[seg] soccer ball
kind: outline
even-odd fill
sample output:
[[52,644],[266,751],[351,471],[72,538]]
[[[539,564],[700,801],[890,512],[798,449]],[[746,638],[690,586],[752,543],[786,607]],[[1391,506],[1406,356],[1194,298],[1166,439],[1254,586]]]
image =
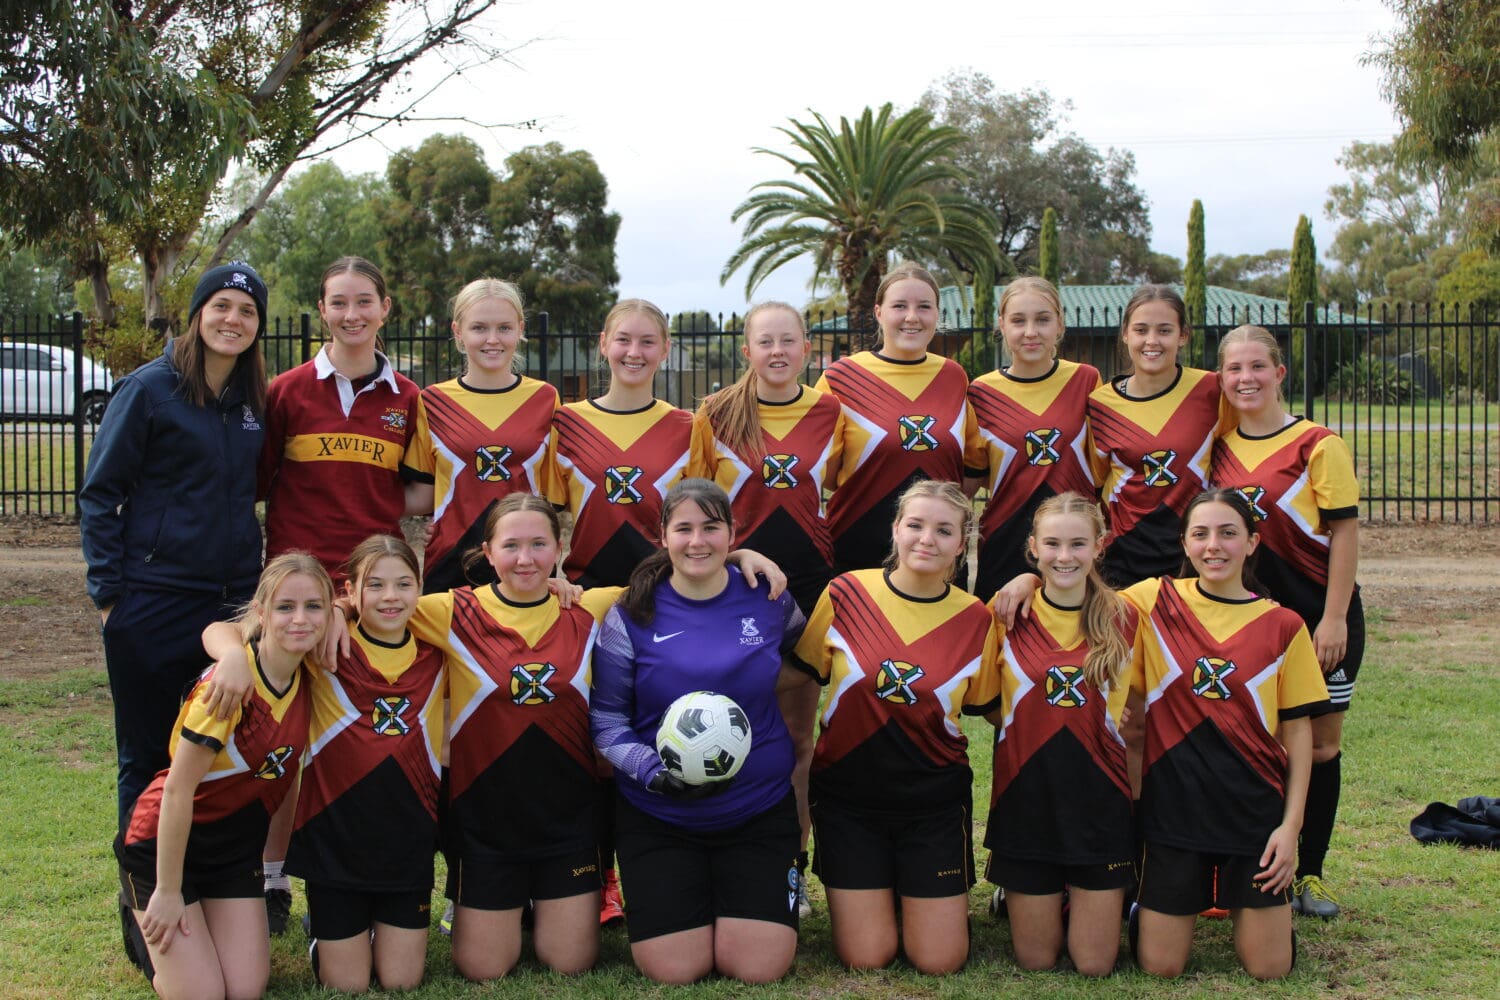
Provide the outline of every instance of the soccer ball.
[[727,780],[739,772],[751,748],[751,728],[744,710],[727,696],[707,691],[687,693],[675,700],[663,715],[656,738],[656,747],[665,767],[686,784],[697,785]]

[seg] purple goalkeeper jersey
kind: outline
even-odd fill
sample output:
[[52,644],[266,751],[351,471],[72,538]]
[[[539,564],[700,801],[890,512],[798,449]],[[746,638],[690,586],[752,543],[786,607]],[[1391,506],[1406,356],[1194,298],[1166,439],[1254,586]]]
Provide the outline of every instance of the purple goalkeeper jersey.
[[[789,593],[768,601],[764,584],[752,590],[737,569],[730,566],[728,586],[707,601],[684,598],[665,580],[655,591],[655,615],[649,626],[636,623],[617,605],[607,612],[594,650],[590,715],[595,743],[617,772],[619,792],[637,808],[666,822],[692,829],[715,830],[737,825],[773,807],[789,793],[794,749],[777,704],[776,686],[783,658],[795,645],[806,622]],[[655,749],[655,735],[665,710],[678,696],[701,689],[727,695],[744,709],[752,729],[752,746],[741,770],[724,792],[703,799],[683,800],[648,791],[646,785],[663,766]]]

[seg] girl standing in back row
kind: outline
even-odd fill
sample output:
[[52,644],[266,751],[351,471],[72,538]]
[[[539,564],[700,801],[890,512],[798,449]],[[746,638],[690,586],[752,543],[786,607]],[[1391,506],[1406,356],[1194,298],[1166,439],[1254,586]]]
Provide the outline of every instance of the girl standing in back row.
[[480,585],[494,580],[491,567],[482,560],[468,567],[475,575],[467,577],[464,556],[483,542],[483,524],[492,505],[513,492],[541,494],[548,474],[548,435],[559,398],[555,387],[513,371],[517,349],[526,337],[521,293],[512,283],[482,277],[467,284],[452,301],[452,332],[467,361],[463,376],[422,389],[422,403],[408,463],[433,483],[414,488],[408,510],[432,512],[432,524],[424,555],[424,593],[441,593],[468,583]]
[[1329,710],[1312,718],[1313,760],[1291,907],[1299,914],[1330,918],[1340,913],[1336,898],[1322,881],[1323,867],[1339,802],[1342,722],[1351,700],[1364,649],[1365,622],[1357,583],[1359,493],[1352,457],[1345,442],[1335,433],[1307,419],[1287,414],[1280,389],[1286,372],[1277,340],[1262,327],[1240,326],[1225,336],[1219,347],[1220,381],[1226,399],[1238,415],[1238,427],[1220,437],[1214,452],[1211,476],[1215,485],[1236,488],[1251,502],[1262,543],[1256,572],[1270,598],[1298,613],[1310,631],[1330,697]]
[[1216,433],[1228,424],[1219,416],[1224,409],[1215,373],[1182,366],[1178,356],[1191,337],[1185,303],[1175,290],[1161,284],[1140,287],[1125,305],[1120,335],[1132,369],[1095,390],[1089,398],[1088,418],[1095,449],[1095,471],[1110,525],[1110,540],[1105,552],[1104,576],[1112,585],[1121,586],[1177,571],[1182,559],[1179,522],[1187,503],[1208,484],[1209,459]]
[[828,519],[834,546],[836,571],[877,567],[889,545],[889,532],[900,494],[916,480],[963,481],[965,447],[977,434],[972,411],[966,400],[968,376],[956,362],[928,353],[938,325],[938,284],[931,274],[915,264],[900,263],[884,276],[877,290],[875,313],[882,339],[876,349],[839,359],[822,375],[815,389],[834,394],[847,409],[839,485],[828,505]]
[[1009,282],[1000,298],[998,328],[1011,359],[1010,365],[975,379],[967,392],[978,425],[977,448],[966,457],[967,466],[981,470],[990,496],[980,520],[975,596],[985,601],[1018,574],[1029,572],[1026,549],[1033,513],[1046,498],[1070,491],[1090,497],[1096,492],[1086,414],[1089,395],[1101,385],[1097,368],[1057,358],[1057,347],[1065,331],[1059,294],[1053,284],[1039,277],[1019,277]]

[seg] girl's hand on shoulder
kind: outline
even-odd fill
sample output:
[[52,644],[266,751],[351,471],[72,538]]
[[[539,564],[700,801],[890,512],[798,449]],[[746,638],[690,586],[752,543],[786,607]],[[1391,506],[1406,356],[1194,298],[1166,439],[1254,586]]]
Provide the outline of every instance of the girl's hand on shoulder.
[[214,662],[211,673],[204,685],[202,696],[208,710],[219,720],[226,720],[232,717],[235,711],[249,703],[254,689],[254,680],[251,667],[242,646]]
[[317,663],[328,673],[336,673],[340,657],[350,655],[351,651],[350,623],[356,616],[356,610],[351,600],[345,595],[334,600],[334,612],[331,616],[323,643],[317,653]]
[[560,607],[564,609],[570,608],[579,603],[584,592],[584,588],[565,579],[567,578],[553,577],[548,579],[548,589],[556,598]]
[[1261,869],[1254,878],[1264,893],[1278,893],[1286,891],[1294,882],[1296,855],[1300,830],[1282,824],[1271,833],[1260,860]]
[[143,936],[147,942],[155,946],[164,954],[169,950],[175,935],[180,932],[185,936],[190,934],[182,893],[166,893],[159,888],[154,891],[145,910],[141,913],[140,924]]
[[1024,573],[1015,577],[997,592],[992,599],[991,608],[998,620],[1008,629],[1014,628],[1018,619],[1028,619],[1036,590],[1041,586],[1041,578],[1035,574]]
[[768,558],[753,550],[745,549],[737,549],[730,553],[725,561],[739,568],[747,583],[753,589],[757,588],[760,578],[764,578],[769,586],[768,599],[775,600],[786,590],[787,578],[778,565]]
[[1331,618],[1325,615],[1320,621],[1312,637],[1314,648],[1322,671],[1325,676],[1333,672],[1344,658],[1348,647],[1348,629],[1346,620]]

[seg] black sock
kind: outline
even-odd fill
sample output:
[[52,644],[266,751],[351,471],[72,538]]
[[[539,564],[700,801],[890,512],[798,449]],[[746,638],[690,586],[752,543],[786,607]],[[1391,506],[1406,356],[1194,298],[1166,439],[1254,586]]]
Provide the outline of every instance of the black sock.
[[1328,761],[1312,765],[1299,847],[1297,876],[1321,876],[1335,821],[1341,789],[1341,752]]

